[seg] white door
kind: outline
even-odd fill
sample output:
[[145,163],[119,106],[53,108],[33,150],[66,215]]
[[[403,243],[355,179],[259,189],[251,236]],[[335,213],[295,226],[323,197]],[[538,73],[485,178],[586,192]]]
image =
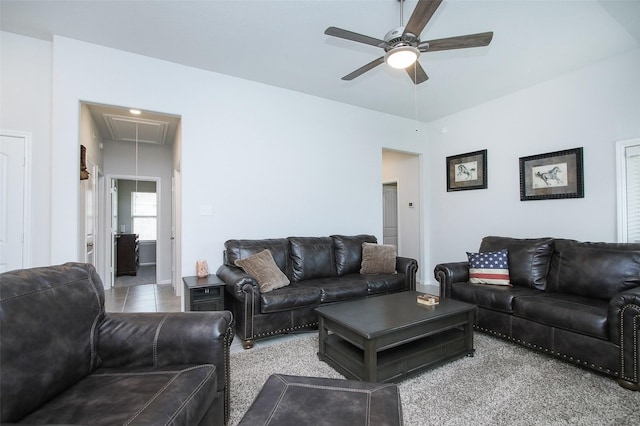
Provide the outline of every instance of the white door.
[[96,234],[98,214],[97,197],[97,168],[90,159],[87,158],[87,168],[89,172],[89,179],[82,181],[82,188],[84,192],[84,201],[85,225],[84,229],[85,233],[84,242],[85,249],[84,254],[84,262],[89,263],[97,267],[96,256],[97,241]]
[[397,193],[397,184],[393,183],[394,184],[383,184],[383,244],[395,245],[398,250],[398,216]]
[[24,257],[25,245],[24,237],[25,233],[25,187],[26,179],[25,175],[26,165],[26,138],[1,134],[0,139],[0,272],[20,269],[26,266]]
[[174,291],[176,295],[182,295],[181,265],[180,264],[181,260],[179,247],[179,243],[181,236],[181,227],[180,229],[181,219],[180,201],[181,199],[181,173],[177,170],[174,169],[172,183],[172,206],[171,231],[171,248],[172,270],[172,283],[174,287]]
[[116,257],[117,253],[116,249],[118,220],[118,188],[116,179],[112,178],[110,181],[110,224],[109,234],[110,246],[110,286],[115,286],[116,263],[117,261]]

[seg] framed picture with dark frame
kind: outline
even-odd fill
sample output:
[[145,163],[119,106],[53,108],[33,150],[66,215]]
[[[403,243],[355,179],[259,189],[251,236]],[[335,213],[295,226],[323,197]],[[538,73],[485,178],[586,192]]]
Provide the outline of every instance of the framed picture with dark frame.
[[464,190],[483,189],[487,188],[487,149],[453,156],[446,157],[447,187],[447,192]]
[[519,158],[520,178],[520,201],[554,199],[577,198],[584,198],[583,155],[583,147]]

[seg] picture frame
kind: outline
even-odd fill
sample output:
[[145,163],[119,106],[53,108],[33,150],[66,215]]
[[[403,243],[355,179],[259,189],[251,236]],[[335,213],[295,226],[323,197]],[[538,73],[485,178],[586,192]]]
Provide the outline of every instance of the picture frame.
[[446,168],[447,192],[466,190],[483,189],[487,189],[487,149],[446,157]]
[[583,153],[583,147],[524,157],[519,158],[520,180],[520,201],[575,198],[584,198]]

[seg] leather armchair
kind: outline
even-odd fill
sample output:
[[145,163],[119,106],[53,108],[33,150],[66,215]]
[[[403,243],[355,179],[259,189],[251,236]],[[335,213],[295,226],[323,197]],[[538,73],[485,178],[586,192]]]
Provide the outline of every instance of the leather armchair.
[[1,423],[16,422],[38,424],[80,424],[103,425],[121,424],[222,425],[229,419],[229,348],[233,334],[233,319],[230,312],[149,313],[106,313],[104,309],[104,292],[100,278],[90,264],[68,263],[63,265],[8,272],[0,275],[1,377]]

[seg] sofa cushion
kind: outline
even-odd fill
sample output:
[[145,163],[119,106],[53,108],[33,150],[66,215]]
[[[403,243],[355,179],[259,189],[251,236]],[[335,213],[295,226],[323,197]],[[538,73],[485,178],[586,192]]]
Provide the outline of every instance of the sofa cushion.
[[269,249],[266,249],[256,254],[243,259],[237,259],[235,262],[236,266],[240,267],[248,274],[255,278],[258,283],[261,292],[268,292],[278,288],[284,287],[290,284],[290,282],[286,275],[279,269],[274,260]]
[[336,276],[335,259],[333,245],[333,240],[329,237],[290,237],[289,240],[290,249],[289,249],[291,265],[291,280],[295,282],[311,279],[331,277]]
[[352,274],[338,278],[334,277],[330,278],[323,278],[310,280],[306,280],[296,285],[312,287],[319,289],[321,293],[321,303],[333,302],[366,297],[368,294],[368,287],[366,278],[359,274]]
[[467,253],[469,265],[469,282],[479,284],[487,284],[511,286],[509,274],[508,253],[506,249],[500,251],[494,252]]
[[524,286],[540,290],[544,290],[547,284],[546,279],[553,250],[553,238],[521,239],[505,237],[488,236],[482,239],[479,251],[483,252],[488,251],[499,251],[507,248],[508,253],[510,281],[513,286]]
[[235,261],[239,259],[244,259],[260,252],[265,249],[269,249],[278,268],[286,273],[288,266],[288,239],[281,239],[242,240],[233,239],[225,242],[225,264],[235,266]]
[[294,283],[289,286],[275,290],[271,292],[260,294],[260,301],[261,313],[270,313],[284,311],[289,311],[301,308],[319,306],[321,302],[321,290],[315,287],[305,286]]
[[376,244],[364,242],[362,245],[362,262],[360,272],[362,274],[393,274],[397,273],[396,268],[396,247],[392,245],[380,244]]
[[607,318],[608,310],[608,303],[603,300],[559,293],[548,293],[538,296],[516,298],[513,304],[513,314],[535,322],[608,340]]
[[92,265],[68,263],[63,265],[11,271],[3,274],[0,279],[0,354],[2,378],[0,392],[1,422],[16,422],[52,398],[89,375],[99,364],[97,353],[97,330],[104,317],[104,292],[100,279]]
[[158,425],[173,424],[198,425],[216,396],[217,375],[215,366],[208,364],[196,366],[187,366],[171,369],[99,369],[25,418],[23,422],[30,424],[55,424],[112,425],[137,424]]
[[608,301],[617,294],[628,289],[640,286],[640,249],[634,250],[632,245],[626,246],[613,243],[609,244],[581,243],[567,243],[556,255],[549,276],[549,291],[579,295]]
[[332,235],[331,237],[334,243],[336,270],[338,276],[341,276],[354,273],[358,273],[360,271],[362,260],[362,245],[364,242],[371,243],[377,243],[376,237],[372,235],[358,235],[354,236]]
[[461,282],[459,283],[453,283],[451,287],[451,298],[473,304],[485,308],[508,313],[512,313],[514,300],[518,297],[540,295],[541,291],[525,287],[493,286],[489,286],[482,284],[477,284]]
[[363,275],[366,279],[367,283],[368,293],[370,295],[409,290],[405,273],[398,273],[396,274],[387,274],[367,275]]

